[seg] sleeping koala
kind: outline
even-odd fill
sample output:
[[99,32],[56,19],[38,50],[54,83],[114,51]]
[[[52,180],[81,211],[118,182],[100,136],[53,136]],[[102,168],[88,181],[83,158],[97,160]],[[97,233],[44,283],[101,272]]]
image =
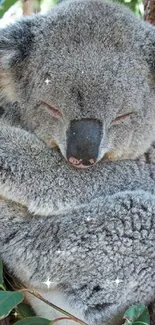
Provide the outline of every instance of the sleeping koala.
[[[4,262],[12,273],[27,286],[35,289],[48,299],[91,325],[112,325],[121,324],[122,315],[128,306],[138,303],[150,303],[155,297],[155,180],[154,150],[144,159],[103,164],[99,164],[87,170],[77,170],[70,167],[57,151],[48,147],[58,146],[66,160],[73,166],[84,167],[94,164],[107,155],[110,159],[134,158],[146,151],[154,139],[154,51],[154,28],[139,20],[125,8],[115,4],[93,0],[76,0],[62,3],[45,16],[38,15],[21,21],[0,31],[0,81],[2,94],[15,104],[8,104],[0,126],[0,252]],[[38,315],[52,320],[61,315],[32,297],[27,297]],[[48,290],[46,283],[48,279],[52,282]],[[62,325],[67,325],[68,321],[63,321]]]
[[131,158],[135,158],[144,153],[150,146],[155,137],[155,74],[154,70],[155,62],[155,28],[140,20],[126,8],[120,5],[100,0],[69,0],[56,6],[46,15],[37,15],[30,18],[25,18],[15,24],[0,30],[0,87],[4,96],[12,102],[19,102],[19,124],[24,128],[34,133],[47,144],[51,147],[57,146],[67,161],[75,167],[87,167],[96,163],[103,158],[113,160]]

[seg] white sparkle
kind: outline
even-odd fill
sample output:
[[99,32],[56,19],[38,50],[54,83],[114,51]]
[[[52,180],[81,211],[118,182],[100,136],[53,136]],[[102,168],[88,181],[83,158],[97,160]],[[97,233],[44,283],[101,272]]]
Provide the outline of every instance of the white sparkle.
[[81,73],[84,74],[84,71],[82,69]]
[[56,253],[59,254],[63,252],[61,250],[57,250]]
[[117,277],[116,280],[115,280],[111,282],[115,282],[117,286],[121,283],[125,281],[121,280]]
[[91,220],[90,216],[89,218],[88,216],[86,220],[89,222]]
[[43,283],[47,285],[47,286],[49,290],[50,286],[53,282],[52,283],[48,277],[47,281],[43,282]]
[[45,81],[46,84],[48,85],[51,81],[47,78]]

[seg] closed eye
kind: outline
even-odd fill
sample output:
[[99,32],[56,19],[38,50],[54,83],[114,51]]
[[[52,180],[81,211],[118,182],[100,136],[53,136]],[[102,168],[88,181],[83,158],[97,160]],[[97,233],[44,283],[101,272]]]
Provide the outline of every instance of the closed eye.
[[117,121],[126,119],[128,117],[133,114],[133,112],[129,112],[131,113],[124,114],[116,117],[113,121],[113,123],[117,122]]
[[57,118],[57,119],[61,117],[62,115],[62,113],[60,111],[53,107],[43,101],[41,103],[46,106],[47,109],[49,110],[53,117]]

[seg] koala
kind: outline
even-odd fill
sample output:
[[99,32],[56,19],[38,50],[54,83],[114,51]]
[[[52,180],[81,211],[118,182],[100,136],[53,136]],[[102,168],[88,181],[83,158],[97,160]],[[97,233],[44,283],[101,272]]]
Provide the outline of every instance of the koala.
[[[45,298],[91,325],[121,325],[124,311],[133,304],[141,303],[148,304],[155,298],[155,157],[155,147],[148,153],[149,159],[130,160],[114,162],[101,163],[89,169],[79,170],[71,167],[57,151],[51,149],[33,134],[18,127],[11,126],[3,121],[0,125],[0,225],[1,232],[0,241],[0,253],[5,264],[11,273],[17,277],[26,287],[36,290]],[[51,320],[62,315],[34,297],[27,295],[28,300],[37,314]],[[68,321],[63,320],[62,324],[67,325]],[[45,283],[50,280],[50,287]],[[69,321],[73,325],[75,321]]]
[[[123,312],[133,304],[139,303],[149,304],[155,297],[155,175],[155,148],[152,144],[154,140],[154,45],[155,31],[153,27],[139,20],[127,9],[117,4],[95,0],[75,0],[63,2],[43,16],[39,14],[30,18],[26,18],[0,31],[0,90],[4,109],[0,122],[0,253],[6,266],[25,286],[38,291],[42,296],[91,325],[121,325]],[[26,295],[36,314],[52,320],[63,315],[31,296]],[[117,161],[105,163],[99,162],[102,158]],[[50,284],[49,289],[46,282],[49,278]],[[61,324],[68,325],[65,319]],[[53,147],[59,148],[62,154]],[[141,155],[141,159],[134,159]],[[150,151],[144,154],[151,147]]]
[[0,30],[0,88],[2,96],[12,103],[17,103],[19,107],[20,125],[25,129],[34,134],[51,148],[58,147],[64,157],[72,166],[80,168],[92,166],[102,159],[118,160],[127,159],[134,159],[146,152],[155,138],[155,94],[154,90],[155,82],[154,78],[155,54],[155,28],[142,21],[126,8],[118,4],[100,0],[71,0],[62,2],[45,15],[38,14],[21,20],[14,24]]

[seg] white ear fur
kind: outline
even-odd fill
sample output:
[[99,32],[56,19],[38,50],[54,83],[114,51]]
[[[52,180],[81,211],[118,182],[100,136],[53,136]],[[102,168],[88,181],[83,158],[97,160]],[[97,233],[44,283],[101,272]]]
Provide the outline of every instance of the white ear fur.
[[10,67],[12,59],[16,56],[16,51],[14,39],[10,33],[10,26],[9,28],[3,29],[0,32],[0,90],[1,94],[2,94],[7,97],[9,101],[15,101],[16,99],[12,74],[11,72],[12,68]]
[[[12,25],[12,29],[10,25],[7,28],[0,30],[0,93],[5,96],[6,96],[9,101],[13,101],[14,102],[17,100],[16,95],[14,84],[14,80],[13,78],[15,70],[17,67],[19,63],[18,58],[20,54],[20,48],[18,43],[16,39],[16,35],[19,29],[19,24],[17,23]],[[20,37],[19,39],[21,48],[22,50],[22,41],[24,44],[24,40],[20,40]]]
[[5,96],[9,99],[8,100],[15,102],[16,100],[16,96],[15,92],[13,79],[10,70],[5,68],[2,68],[2,66],[0,66],[0,92]]
[[8,97],[9,101],[17,101],[15,88],[14,86],[15,82],[14,78],[16,78],[16,73],[22,73],[22,63],[26,60],[29,55],[30,41],[33,40],[32,26],[34,26],[35,17],[29,18],[24,18],[10,25],[5,28],[0,29],[0,92]]

